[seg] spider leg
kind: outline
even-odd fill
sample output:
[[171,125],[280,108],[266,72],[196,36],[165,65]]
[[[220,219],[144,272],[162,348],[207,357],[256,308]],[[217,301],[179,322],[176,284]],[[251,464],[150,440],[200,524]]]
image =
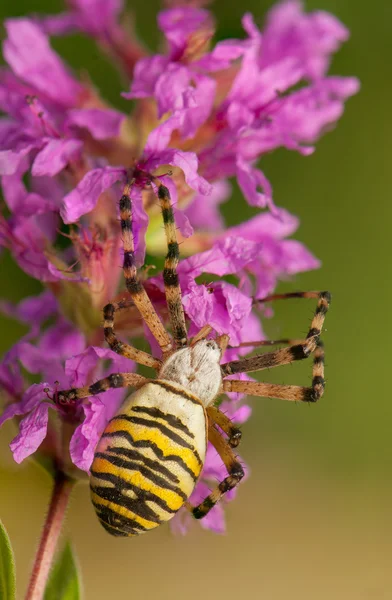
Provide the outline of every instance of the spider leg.
[[331,294],[326,291],[321,292],[319,291],[299,291],[297,292],[293,292],[281,294],[273,294],[265,297],[261,299],[254,300],[253,304],[260,304],[272,301],[283,299],[300,298],[309,299],[313,298],[315,299],[320,298],[320,295],[323,294],[328,296],[329,302],[331,301]]
[[261,346],[267,346],[282,345],[282,344],[291,346],[299,344],[303,342],[303,339],[295,339],[283,338],[285,339],[269,340],[263,340],[243,342],[235,346],[229,346],[229,349],[234,349],[242,347],[251,347],[255,348]]
[[193,346],[199,341],[206,338],[211,332],[214,329],[209,324],[205,324],[199,331],[192,339],[190,345]]
[[222,459],[227,469],[228,475],[200,504],[195,507],[186,506],[191,510],[193,515],[196,519],[200,519],[206,516],[210,510],[214,507],[224,494],[238,485],[241,480],[244,476],[244,470],[237,457],[228,443],[216,429],[213,424],[209,424],[208,436],[209,440],[213,445]]
[[238,446],[241,440],[242,434],[241,430],[235,426],[231,420],[221,411],[216,407],[212,405],[207,407],[206,411],[210,422],[214,423],[220,427],[228,437],[228,442],[230,447],[234,448]]
[[151,178],[158,187],[158,198],[160,202],[168,250],[165,260],[163,272],[163,278],[165,289],[165,294],[173,336],[177,347],[183,347],[187,345],[187,333],[184,310],[182,305],[181,288],[177,271],[177,267],[179,260],[179,247],[177,239],[173,209],[172,208],[170,194],[168,188],[162,184],[158,178]]
[[54,397],[55,401],[62,405],[68,405],[72,404],[77,400],[102,393],[112,388],[132,387],[139,388],[150,380],[142,376],[134,373],[115,373],[88,386],[55,392]]
[[274,367],[290,363],[297,360],[301,360],[306,358],[318,348],[319,339],[326,314],[328,310],[331,298],[329,292],[303,292],[301,297],[312,297],[316,294],[318,298],[317,306],[306,339],[301,343],[271,352],[223,364],[221,367],[223,377],[236,373],[256,371]]
[[[202,339],[206,339],[213,329],[212,325],[206,324],[199,331],[193,338],[189,346],[193,346]],[[226,350],[228,346],[229,340],[229,336],[226,334],[217,336],[215,340],[219,347],[222,355],[223,355]]]
[[132,229],[132,203],[130,195],[130,186],[132,185],[128,183],[120,200],[120,209],[121,227],[123,236],[124,254],[123,270],[127,289],[146,324],[157,341],[164,354],[169,352],[172,348],[172,342],[150,300],[138,276],[135,261],[134,243]]
[[298,386],[292,385],[284,385],[238,380],[223,380],[223,391],[228,392],[238,392],[256,396],[264,397],[275,398],[291,401],[316,402],[323,395],[325,386],[324,373],[324,353],[322,341],[318,341],[314,355],[312,385],[311,387]]
[[162,362],[145,352],[137,349],[119,340],[116,336],[114,330],[114,317],[116,312],[130,306],[130,301],[125,300],[123,301],[110,303],[105,306],[103,310],[104,322],[104,331],[105,339],[111,349],[115,352],[138,363],[156,369],[157,371],[162,367]]

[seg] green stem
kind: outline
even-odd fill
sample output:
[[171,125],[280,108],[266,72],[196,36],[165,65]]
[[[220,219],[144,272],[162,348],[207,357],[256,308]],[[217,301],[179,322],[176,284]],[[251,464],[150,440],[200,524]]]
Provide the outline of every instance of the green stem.
[[26,600],[42,600],[58,542],[65,515],[68,502],[74,481],[62,472],[57,472],[55,480],[51,499],[43,530],[39,544],[26,596]]

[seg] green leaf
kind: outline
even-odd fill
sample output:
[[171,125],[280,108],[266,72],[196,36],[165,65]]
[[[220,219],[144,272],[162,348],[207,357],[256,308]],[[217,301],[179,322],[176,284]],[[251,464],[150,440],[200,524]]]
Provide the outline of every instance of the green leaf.
[[46,588],[44,596],[44,600],[81,600],[78,570],[72,549],[69,543],[67,543],[52,569]]
[[4,600],[15,600],[15,566],[13,554],[9,538],[5,528],[0,521],[0,598]]

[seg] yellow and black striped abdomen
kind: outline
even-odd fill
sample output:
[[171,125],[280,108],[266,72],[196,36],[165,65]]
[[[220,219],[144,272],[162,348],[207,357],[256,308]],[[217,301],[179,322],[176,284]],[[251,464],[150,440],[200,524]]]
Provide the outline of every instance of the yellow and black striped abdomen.
[[92,499],[100,522],[109,533],[118,536],[130,536],[145,532],[172,518],[192,492],[201,471],[205,459],[207,439],[205,410],[200,401],[179,385],[165,380],[156,380],[145,385],[129,397],[118,413],[108,424],[98,444],[92,465],[90,482]]

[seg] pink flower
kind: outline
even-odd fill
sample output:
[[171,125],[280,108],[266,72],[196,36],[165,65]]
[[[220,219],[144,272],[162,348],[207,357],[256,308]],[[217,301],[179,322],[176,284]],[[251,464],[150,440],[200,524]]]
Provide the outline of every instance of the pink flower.
[[60,58],[50,47],[48,40],[36,24],[26,18],[6,21],[6,28],[8,35],[3,48],[4,56],[12,71],[3,68],[0,73],[0,108],[10,114],[11,118],[3,122],[0,133],[0,175],[12,175],[20,168],[22,160],[26,157],[33,159],[32,174],[36,176],[54,176],[63,170],[69,162],[80,159],[86,130],[95,140],[104,140],[118,135],[121,123],[125,116],[118,111],[82,106],[93,102],[92,94],[73,77]]
[[[131,184],[133,249],[137,267],[142,267],[148,254],[148,264],[142,275],[144,285],[163,323],[168,323],[162,269],[150,272],[166,253],[157,190],[157,177],[169,189],[179,241],[186,241],[178,268],[183,304],[191,337],[209,322],[217,334],[229,334],[231,343],[224,360],[235,359],[251,350],[239,344],[264,339],[256,300],[273,292],[278,283],[321,264],[305,246],[291,237],[298,228],[298,218],[274,206],[272,186],[258,164],[265,154],[282,147],[307,156],[314,151],[317,140],[341,118],[346,100],[360,88],[356,78],[327,75],[332,56],[349,37],[346,28],[332,16],[320,11],[305,13],[297,0],[283,1],[269,12],[264,30],[260,31],[249,13],[243,17],[244,38],[212,42],[215,24],[209,10],[187,6],[165,9],[158,14],[158,26],[165,40],[161,54],[149,54],[121,24],[122,0],[68,0],[65,14],[6,20],[7,37],[2,47],[6,66],[0,68],[0,109],[5,115],[0,124],[0,172],[5,211],[0,216],[0,245],[8,249],[18,267],[47,286],[39,297],[26,299],[16,307],[2,301],[0,311],[24,324],[28,330],[0,361],[0,384],[7,400],[0,422],[19,417],[19,432],[10,447],[18,463],[37,451],[88,472],[101,433],[124,399],[125,389],[116,389],[64,406],[59,403],[56,391],[81,386],[117,371],[130,371],[135,365],[102,346],[102,307],[110,300],[123,300],[122,270],[123,239],[119,222],[118,201],[126,185]],[[107,105],[86,77],[82,84],[50,45],[48,35],[62,35],[75,31],[90,35],[130,80],[129,92],[122,95],[134,101],[129,116]],[[249,204],[266,211],[227,229],[220,207],[232,194],[229,179],[234,177]],[[155,353],[156,349],[134,305],[116,315],[116,335],[133,345],[136,338],[146,337]],[[190,500],[197,503],[226,472],[213,447],[209,448],[200,482]],[[251,411],[240,394],[232,394],[221,402],[224,409],[239,425],[248,419]],[[200,524],[215,531],[225,531],[223,502]],[[61,455],[53,422],[72,429],[69,451]],[[182,532],[188,527],[188,514],[180,512],[173,525]],[[231,491],[224,501],[234,498]]]

